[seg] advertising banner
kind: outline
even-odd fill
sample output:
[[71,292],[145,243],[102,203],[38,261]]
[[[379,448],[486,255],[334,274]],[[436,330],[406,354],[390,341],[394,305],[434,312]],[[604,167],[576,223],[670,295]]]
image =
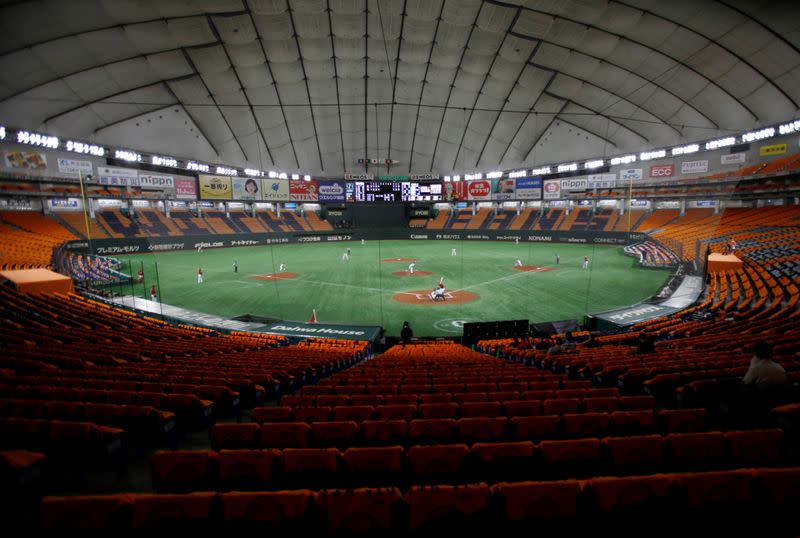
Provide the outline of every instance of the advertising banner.
[[700,160],[698,161],[689,161],[681,163],[681,174],[685,175],[701,173],[705,173],[708,172],[708,168],[709,160]]
[[359,174],[345,174],[344,179],[348,181],[361,181],[374,180],[374,174],[364,173]]
[[138,171],[134,169],[119,168],[113,167],[97,167],[97,173],[96,182],[104,185],[125,186],[138,186]]
[[374,340],[378,335],[380,330],[380,326],[366,326],[295,322],[296,321],[281,321],[264,327],[263,332],[287,336],[343,339],[356,340]]
[[491,199],[492,187],[489,180],[475,180],[467,182],[468,198],[470,201],[489,200]]
[[592,174],[588,176],[588,185],[590,189],[610,189],[615,187],[617,182],[615,174]]
[[514,178],[501,179],[491,179],[492,191],[492,198],[495,200],[512,200],[516,199],[515,192],[515,187],[516,183]]
[[297,180],[290,180],[289,185],[290,199],[294,201],[302,201],[307,202],[318,201],[318,186],[316,180],[309,181]]
[[93,167],[91,161],[76,160],[63,158],[58,158],[57,161],[58,169],[59,173],[73,177],[79,177],[80,174],[85,178],[89,175],[93,175]]
[[142,189],[149,190],[171,190],[175,188],[174,178],[171,176],[145,174],[141,174],[139,177],[139,185]]
[[543,186],[543,199],[548,200],[559,199],[561,196],[561,180],[545,180]]
[[318,197],[319,201],[345,201],[345,183],[338,181],[318,181]]
[[521,200],[539,200],[542,196],[542,179],[539,177],[528,177],[524,178],[516,178],[516,199]]
[[776,144],[770,145],[760,146],[759,151],[759,156],[767,156],[774,155],[783,154],[787,152],[787,144],[785,143],[783,144]]
[[238,200],[261,200],[259,182],[257,179],[249,178],[240,178],[232,178],[233,199]]
[[262,199],[268,201],[287,201],[290,199],[289,184],[289,180],[277,179],[272,179],[262,178]]
[[730,154],[722,155],[720,161],[722,165],[738,164],[742,164],[746,162],[746,152],[739,152]]
[[175,181],[176,197],[180,199],[197,199],[197,184],[196,180],[187,178],[176,178]]
[[467,200],[468,196],[467,186],[467,182],[463,181],[457,182],[443,182],[442,186],[443,190],[443,201],[451,202],[455,202]]
[[428,173],[426,174],[411,174],[409,177],[411,181],[430,180],[439,180],[439,174],[434,174]]
[[588,178],[577,178],[562,179],[560,187],[561,187],[561,191],[568,191],[587,190],[589,186]]
[[199,174],[199,183],[200,199],[232,200],[232,189],[231,178],[227,176],[220,176]]
[[670,164],[668,165],[659,165],[651,166],[649,172],[649,177],[654,178],[660,178],[673,177],[675,173],[675,164]]
[[16,151],[5,152],[5,163],[6,167],[13,168],[40,169],[47,169],[46,155],[33,151]]
[[643,169],[639,168],[630,168],[628,169],[621,169],[619,172],[620,176],[620,180],[641,180],[643,177]]

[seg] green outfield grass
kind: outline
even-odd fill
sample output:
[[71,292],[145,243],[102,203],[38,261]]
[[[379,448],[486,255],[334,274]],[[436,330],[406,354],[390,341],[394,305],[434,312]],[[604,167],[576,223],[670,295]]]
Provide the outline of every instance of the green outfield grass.
[[[155,262],[158,268],[159,297],[162,302],[206,313],[232,318],[246,313],[305,322],[316,308],[319,322],[381,324],[389,335],[398,335],[402,322],[408,319],[417,336],[454,336],[460,334],[460,322],[527,318],[532,322],[572,319],[583,320],[584,314],[632,304],[656,293],[669,275],[664,271],[641,269],[618,247],[571,244],[545,244],[466,241],[368,241],[364,246],[359,242],[280,245],[122,256],[125,272],[130,262],[134,274],[143,263],[147,290],[156,280]],[[448,290],[469,290],[481,297],[467,304],[405,305],[393,299],[395,293],[413,290],[432,290],[442,276]],[[408,263],[380,262],[393,257],[419,258],[415,269],[434,273],[426,277],[399,277],[391,273],[407,269]],[[279,263],[285,263],[289,272],[298,273],[297,279],[265,282],[251,277],[278,272]],[[522,272],[512,269],[516,258],[524,263],[553,269],[546,272]],[[197,267],[203,267],[205,283],[196,284]],[[584,254],[590,256],[590,270],[580,268]],[[347,246],[353,250],[349,262],[341,259]],[[134,286],[137,295],[144,295],[143,285]],[[239,273],[233,273],[233,259],[238,260]],[[451,248],[457,248],[457,257],[450,256]],[[555,254],[560,255],[560,265],[555,264]]]

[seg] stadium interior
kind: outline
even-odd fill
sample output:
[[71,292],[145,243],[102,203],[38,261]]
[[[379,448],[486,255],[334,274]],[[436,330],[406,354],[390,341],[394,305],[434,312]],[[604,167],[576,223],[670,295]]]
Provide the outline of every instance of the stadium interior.
[[[0,447],[0,516],[8,534],[268,531],[314,535],[420,535],[430,531],[645,534],[690,533],[798,535],[800,526],[800,4],[786,1],[506,0],[22,0],[0,3]],[[550,319],[544,302],[574,302],[574,319]],[[415,258],[415,246],[434,249],[443,260]],[[214,307],[237,300],[237,318]],[[252,275],[248,255],[269,260]],[[281,316],[290,302],[306,316]],[[429,290],[447,284],[440,303]],[[409,318],[414,335],[400,329]]]

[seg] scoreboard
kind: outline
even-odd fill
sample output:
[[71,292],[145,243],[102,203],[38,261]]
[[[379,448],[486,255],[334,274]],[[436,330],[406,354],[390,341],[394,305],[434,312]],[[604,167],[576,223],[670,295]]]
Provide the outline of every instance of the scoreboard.
[[437,201],[441,199],[441,183],[424,183],[405,181],[356,181],[347,185],[347,200],[359,202],[401,202],[424,201]]

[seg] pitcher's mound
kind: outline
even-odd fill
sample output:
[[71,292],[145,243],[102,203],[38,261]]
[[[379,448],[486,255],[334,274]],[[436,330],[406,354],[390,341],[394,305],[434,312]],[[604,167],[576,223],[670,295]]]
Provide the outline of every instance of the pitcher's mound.
[[299,274],[288,272],[282,272],[280,273],[276,273],[261,275],[256,275],[248,277],[252,279],[268,281],[273,280],[277,280],[292,279],[296,278]]
[[420,258],[418,258],[396,257],[398,258],[387,258],[382,260],[382,262],[406,262],[404,263],[418,262]]
[[554,268],[531,265],[525,265],[523,266],[515,266],[514,269],[519,271],[532,272],[545,272],[554,270]]
[[477,300],[480,296],[469,291],[454,290],[445,292],[445,301],[439,300],[433,301],[430,297],[431,290],[412,290],[414,291],[401,292],[394,295],[393,299],[398,302],[406,304],[425,305],[433,306],[436,305],[448,305],[468,303]]
[[415,272],[411,273],[408,271],[401,271],[393,272],[392,275],[399,276],[409,276],[414,277],[425,276],[429,276],[433,274],[433,273],[429,271],[415,270]]

